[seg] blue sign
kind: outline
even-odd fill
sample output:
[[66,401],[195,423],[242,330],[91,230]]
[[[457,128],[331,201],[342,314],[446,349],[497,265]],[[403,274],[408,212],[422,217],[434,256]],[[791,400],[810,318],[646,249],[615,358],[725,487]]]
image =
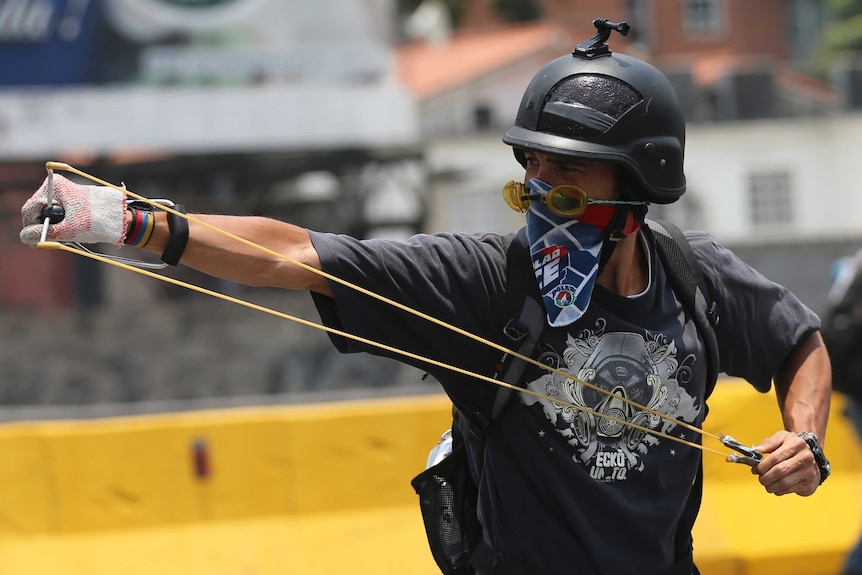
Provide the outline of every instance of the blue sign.
[[102,80],[100,53],[104,54],[100,45],[98,30],[103,29],[100,0],[0,0],[0,86],[58,85],[96,82]]

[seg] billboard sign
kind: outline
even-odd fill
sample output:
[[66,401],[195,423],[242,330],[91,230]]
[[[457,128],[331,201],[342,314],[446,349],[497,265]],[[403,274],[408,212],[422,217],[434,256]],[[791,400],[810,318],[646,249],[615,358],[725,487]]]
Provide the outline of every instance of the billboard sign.
[[0,86],[58,86],[74,84],[166,83],[274,83],[333,82],[365,83],[378,81],[389,72],[389,30],[392,6],[390,0],[211,0],[0,0]]
[[0,85],[62,84],[93,81],[95,63],[92,58],[97,49],[97,8],[92,0],[2,0],[0,7]]

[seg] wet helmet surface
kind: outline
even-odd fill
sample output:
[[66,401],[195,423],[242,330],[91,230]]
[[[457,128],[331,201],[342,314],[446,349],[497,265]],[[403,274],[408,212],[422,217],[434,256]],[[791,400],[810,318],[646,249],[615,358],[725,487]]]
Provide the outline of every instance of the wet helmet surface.
[[516,158],[525,166],[524,150],[614,162],[623,166],[635,177],[635,196],[650,202],[664,204],[676,201],[685,191],[683,165],[685,122],[675,91],[667,77],[650,64],[629,56],[610,52],[594,58],[583,57],[576,52],[551,61],[534,76],[522,99],[514,126],[506,132],[503,141],[514,148]]

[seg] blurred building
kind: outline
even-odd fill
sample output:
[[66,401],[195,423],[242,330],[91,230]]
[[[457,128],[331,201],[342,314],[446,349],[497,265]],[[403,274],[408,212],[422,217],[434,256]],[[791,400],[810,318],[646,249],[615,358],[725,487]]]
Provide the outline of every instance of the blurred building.
[[[3,268],[19,268],[20,259],[48,262],[50,257],[34,258],[13,241],[20,217],[11,211],[43,181],[45,160],[63,161],[112,183],[124,182],[135,192],[152,197],[170,197],[206,211],[224,211],[286,216],[306,226],[355,233],[415,234],[422,220],[420,147],[415,100],[393,74],[391,49],[398,28],[393,0],[234,0],[184,2],[171,0],[18,0],[0,3],[0,191],[9,209],[4,212]],[[91,288],[84,292],[67,285],[62,295],[52,294],[40,279],[49,266],[63,277],[75,277],[67,258],[53,258],[39,274],[1,274],[3,305],[61,305],[95,298]],[[393,186],[402,191],[399,202],[388,202]]]
[[599,16],[633,25],[629,36],[612,35],[611,48],[640,56],[663,70],[673,82],[688,120],[686,156],[687,193],[675,205],[651,207],[651,217],[669,217],[684,227],[706,229],[774,279],[790,286],[815,310],[823,309],[830,262],[862,240],[862,227],[857,216],[862,210],[862,190],[853,173],[862,118],[853,74],[841,70],[826,81],[816,67],[815,50],[827,18],[825,2],[813,0],[575,0],[568,2],[535,0],[543,15],[539,21],[507,24],[492,0],[475,0],[467,4],[461,27],[444,39],[420,40],[402,46],[398,52],[401,74],[418,98],[422,134],[430,175],[429,230],[510,230],[524,221],[499,199],[504,182],[524,176],[501,137],[515,116],[524,87],[541,64],[567,52],[596,33],[590,22]]
[[[266,214],[321,230],[402,237],[419,230],[509,230],[521,220],[497,199],[501,185],[521,172],[500,138],[514,118],[523,89],[539,66],[593,35],[592,19],[599,16],[632,23],[629,36],[614,35],[612,45],[655,63],[673,80],[689,122],[686,168],[690,190],[679,203],[653,209],[653,215],[672,217],[687,227],[705,227],[727,242],[821,239],[859,235],[854,215],[862,206],[851,175],[857,104],[862,87],[850,70],[828,84],[813,73],[812,57],[826,18],[822,0],[570,0],[532,0],[538,20],[513,25],[494,0],[464,2],[456,30],[442,1],[426,0],[407,17],[399,17],[395,0],[356,1],[244,0],[187,3],[170,0],[20,0],[0,5],[0,171],[0,192],[13,207],[44,177],[41,166],[48,159],[65,161],[148,196],[169,196],[204,210]],[[104,291],[92,265],[62,263],[87,269],[76,274],[82,287],[53,294],[29,287],[16,272],[0,275],[0,296],[4,305],[31,305],[57,298],[57,304],[99,302]],[[8,242],[0,245],[10,262],[35,259],[14,242],[17,213],[6,218]]]
[[[148,197],[169,197],[199,211],[269,215],[316,229],[365,236],[403,237],[417,231],[510,231],[524,222],[499,199],[504,182],[524,176],[501,137],[515,116],[524,88],[540,66],[593,36],[596,16],[632,24],[629,37],[612,36],[612,48],[642,57],[662,69],[674,84],[689,121],[685,166],[689,190],[677,204],[651,207],[652,217],[670,217],[684,227],[704,227],[769,277],[787,285],[817,312],[823,307],[831,262],[862,243],[862,191],[852,170],[862,121],[862,75],[847,67],[826,80],[814,70],[813,53],[826,20],[824,0],[528,0],[507,3],[479,0],[461,2],[457,26],[441,2],[426,0],[408,14],[399,14],[396,0],[11,0],[0,4],[0,305],[10,339],[0,346],[0,404],[189,398],[380,385],[419,379],[353,358],[334,361],[325,336],[241,309],[229,313],[198,295],[67,254],[33,250],[18,243],[21,204],[43,180],[45,160],[62,161]],[[215,281],[180,266],[166,273],[221,292],[257,297],[274,306],[287,301],[313,318],[310,301]],[[132,338],[164,361],[128,352],[128,312],[138,310]],[[65,349],[53,359],[49,373],[31,359],[33,349]],[[514,23],[501,6],[526,8],[539,18]],[[34,325],[32,310],[49,316]],[[171,361],[186,368],[179,376]]]
[[[753,3],[742,0],[577,0],[565,3],[535,0],[544,17],[532,23],[505,24],[490,0],[468,2],[463,26],[445,40],[419,40],[398,49],[401,76],[418,97],[422,135],[438,195],[445,199],[449,189],[457,210],[435,201],[431,220],[433,228],[510,229],[513,221],[502,201],[492,207],[485,194],[520,174],[520,167],[500,157],[512,158],[499,138],[514,118],[523,88],[541,64],[572,49],[595,33],[591,20],[599,16],[633,24],[629,36],[612,35],[611,48],[638,56],[663,69],[675,86],[689,124],[686,164],[690,192],[675,206],[657,207],[653,213],[671,216],[690,227],[705,226],[726,242],[765,238],[855,234],[861,230],[849,212],[812,216],[817,210],[803,190],[829,186],[844,200],[855,201],[856,194],[844,193],[843,186],[827,185],[844,181],[850,166],[843,151],[851,148],[855,130],[843,129],[854,115],[852,83],[825,83],[815,72],[813,53],[825,21],[823,2],[811,1],[765,0]],[[811,135],[839,133],[839,137]]]
[[[64,252],[31,249],[19,243],[20,207],[46,177],[45,161],[59,161],[148,197],[165,197],[187,204],[192,211],[267,215],[323,230],[402,237],[420,230],[424,219],[424,173],[415,98],[396,77],[392,63],[398,28],[395,0],[13,0],[0,2],[0,326],[0,411],[12,410],[1,417],[17,418],[19,406],[62,406],[64,417],[77,414],[73,406],[123,405],[122,411],[179,409],[244,396],[240,402],[271,401],[274,394],[384,388],[421,381],[418,373],[401,374],[399,365],[366,357],[334,358],[324,333]],[[212,279],[182,266],[164,271],[165,275],[300,317],[315,317],[309,295],[250,289]]]

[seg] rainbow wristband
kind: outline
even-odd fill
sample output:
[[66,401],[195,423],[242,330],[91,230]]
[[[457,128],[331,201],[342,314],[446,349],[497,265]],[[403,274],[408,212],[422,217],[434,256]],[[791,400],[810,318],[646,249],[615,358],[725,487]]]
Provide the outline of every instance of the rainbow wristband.
[[142,247],[146,246],[153,232],[155,225],[155,215],[150,211],[131,208],[132,216],[132,221],[124,242],[127,245],[134,247]]

